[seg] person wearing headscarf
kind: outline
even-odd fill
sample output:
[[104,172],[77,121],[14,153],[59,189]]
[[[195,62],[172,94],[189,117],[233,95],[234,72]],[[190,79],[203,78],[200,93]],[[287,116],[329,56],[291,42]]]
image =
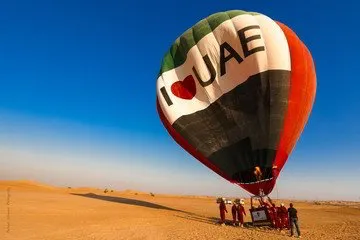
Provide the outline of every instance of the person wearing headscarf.
[[239,206],[238,204],[237,212],[239,223],[240,226],[243,227],[244,221],[244,215],[246,216],[245,208],[244,207],[245,203],[243,199],[241,199],[240,202]]
[[227,213],[228,212],[226,206],[224,197],[223,199],[222,197],[219,205],[220,215],[220,224],[223,225],[225,224],[225,213]]
[[289,224],[288,217],[288,212],[284,204],[285,203],[281,203],[280,208],[278,210],[279,223],[279,227],[281,231],[284,228],[288,228]]
[[238,208],[237,204],[237,200],[236,199],[233,203],[232,209],[231,210],[233,219],[233,223],[234,227],[236,225],[237,217],[237,208]]

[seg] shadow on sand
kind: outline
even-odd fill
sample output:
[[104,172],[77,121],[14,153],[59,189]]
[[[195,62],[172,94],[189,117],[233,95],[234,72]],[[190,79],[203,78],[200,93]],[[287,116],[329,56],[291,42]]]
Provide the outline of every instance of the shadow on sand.
[[[238,228],[239,230],[243,230],[254,231],[269,234],[280,236],[287,236],[286,233],[288,232],[281,232],[270,227],[258,227],[252,226],[252,222],[246,222],[244,223],[244,227],[242,228],[237,225],[238,226],[233,226],[233,224],[232,220],[225,220],[225,226]],[[220,218],[212,217],[208,217],[202,216],[195,214],[189,214],[185,216],[176,215],[174,216],[188,220],[193,221],[210,224],[213,225],[221,226],[219,223]]]
[[[82,194],[70,193],[73,195],[90,198],[106,201],[137,206],[145,207],[154,209],[167,210],[185,214],[186,215],[175,215],[175,216],[183,219],[205,223],[213,225],[218,225],[219,218],[202,216],[197,214],[185,211],[172,208],[157,204],[145,201],[127,198],[121,197],[109,196],[99,195],[92,193]],[[281,235],[284,236],[284,234],[270,228],[264,227],[254,227],[249,221],[243,225],[245,225],[244,229],[266,233],[277,235]],[[225,225],[232,226],[232,221],[227,220]]]
[[211,218],[203,216],[193,213],[168,207],[161,205],[145,201],[115,196],[109,196],[99,195],[92,193],[83,194],[71,193],[71,195],[73,195],[90,198],[106,201],[118,203],[144,207],[155,209],[165,210],[172,211],[185,214],[182,216],[178,215],[174,215],[177,217],[189,220],[195,221],[212,224],[215,224],[217,220],[216,218]]
[[70,193],[73,195],[90,198],[106,201],[118,203],[131,205],[144,207],[156,209],[173,211],[185,213],[189,214],[189,213],[184,211],[172,208],[171,208],[161,205],[145,201],[127,198],[111,196],[98,195],[93,193],[82,194]]
[[218,224],[219,219],[218,218],[210,217],[201,216],[196,214],[190,213],[186,213],[188,214],[184,216],[176,215],[175,215],[176,217],[188,220],[193,221],[204,223],[211,224],[211,225]]

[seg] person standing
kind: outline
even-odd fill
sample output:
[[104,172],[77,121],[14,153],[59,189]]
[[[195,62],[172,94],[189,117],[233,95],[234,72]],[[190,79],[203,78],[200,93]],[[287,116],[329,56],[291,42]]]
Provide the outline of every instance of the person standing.
[[246,215],[246,214],[244,206],[245,203],[244,203],[243,199],[241,199],[237,209],[237,213],[239,221],[240,228],[241,227],[243,227],[244,221],[244,217],[243,215],[247,216]]
[[279,223],[279,218],[277,210],[278,210],[278,209],[274,203],[272,203],[272,208],[271,206],[270,210],[272,214],[272,226],[276,229],[278,229],[280,224]]
[[288,211],[287,210],[284,204],[285,203],[281,203],[281,205],[279,209],[278,210],[278,214],[280,222],[280,231],[284,228],[289,229]]
[[293,230],[295,226],[297,232],[297,236],[300,238],[301,237],[300,232],[298,221],[297,210],[294,208],[292,203],[290,203],[290,207],[288,209],[288,213],[290,222],[291,234],[290,236],[292,237],[294,234]]
[[237,203],[236,199],[233,203],[232,209],[231,210],[233,219],[233,223],[234,227],[236,225],[237,217]]
[[226,213],[228,212],[226,207],[225,200],[226,199],[222,198],[219,206],[220,213],[220,217],[221,219],[220,224],[223,225],[225,224],[225,211]]

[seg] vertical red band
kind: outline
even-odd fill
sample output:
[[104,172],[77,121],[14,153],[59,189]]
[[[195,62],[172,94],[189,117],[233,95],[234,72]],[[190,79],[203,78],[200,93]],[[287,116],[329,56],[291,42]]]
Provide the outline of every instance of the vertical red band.
[[311,112],[316,92],[316,75],[314,63],[311,54],[305,45],[292,30],[285,25],[279,22],[277,22],[286,36],[289,48],[291,59],[291,77],[288,107],[284,120],[284,124],[278,147],[278,151],[273,165],[277,167],[279,173],[283,167],[288,157],[292,151],[304,128]]

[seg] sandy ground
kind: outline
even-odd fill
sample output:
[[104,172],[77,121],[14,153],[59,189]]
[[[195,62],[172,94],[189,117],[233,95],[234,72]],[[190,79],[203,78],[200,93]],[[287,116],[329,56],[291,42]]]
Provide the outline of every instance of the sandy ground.
[[[75,189],[65,189],[41,185],[36,183],[23,181],[0,181],[0,240],[6,240],[10,239],[35,240],[100,239],[197,239],[289,239],[289,232],[281,232],[273,230],[256,228],[242,228],[230,226],[221,226],[217,224],[219,214],[217,205],[214,198],[173,196],[158,195],[152,196],[147,193],[136,193],[135,191],[113,192],[106,193],[102,190],[89,188]],[[303,239],[344,239],[348,240],[360,239],[360,203],[332,202],[315,203],[311,202],[293,202],[299,213],[300,225]],[[229,204],[227,218],[231,219],[230,206]],[[10,198],[8,203],[7,187],[10,188]],[[250,221],[249,211],[245,220]],[[248,199],[245,206],[249,206]]]

